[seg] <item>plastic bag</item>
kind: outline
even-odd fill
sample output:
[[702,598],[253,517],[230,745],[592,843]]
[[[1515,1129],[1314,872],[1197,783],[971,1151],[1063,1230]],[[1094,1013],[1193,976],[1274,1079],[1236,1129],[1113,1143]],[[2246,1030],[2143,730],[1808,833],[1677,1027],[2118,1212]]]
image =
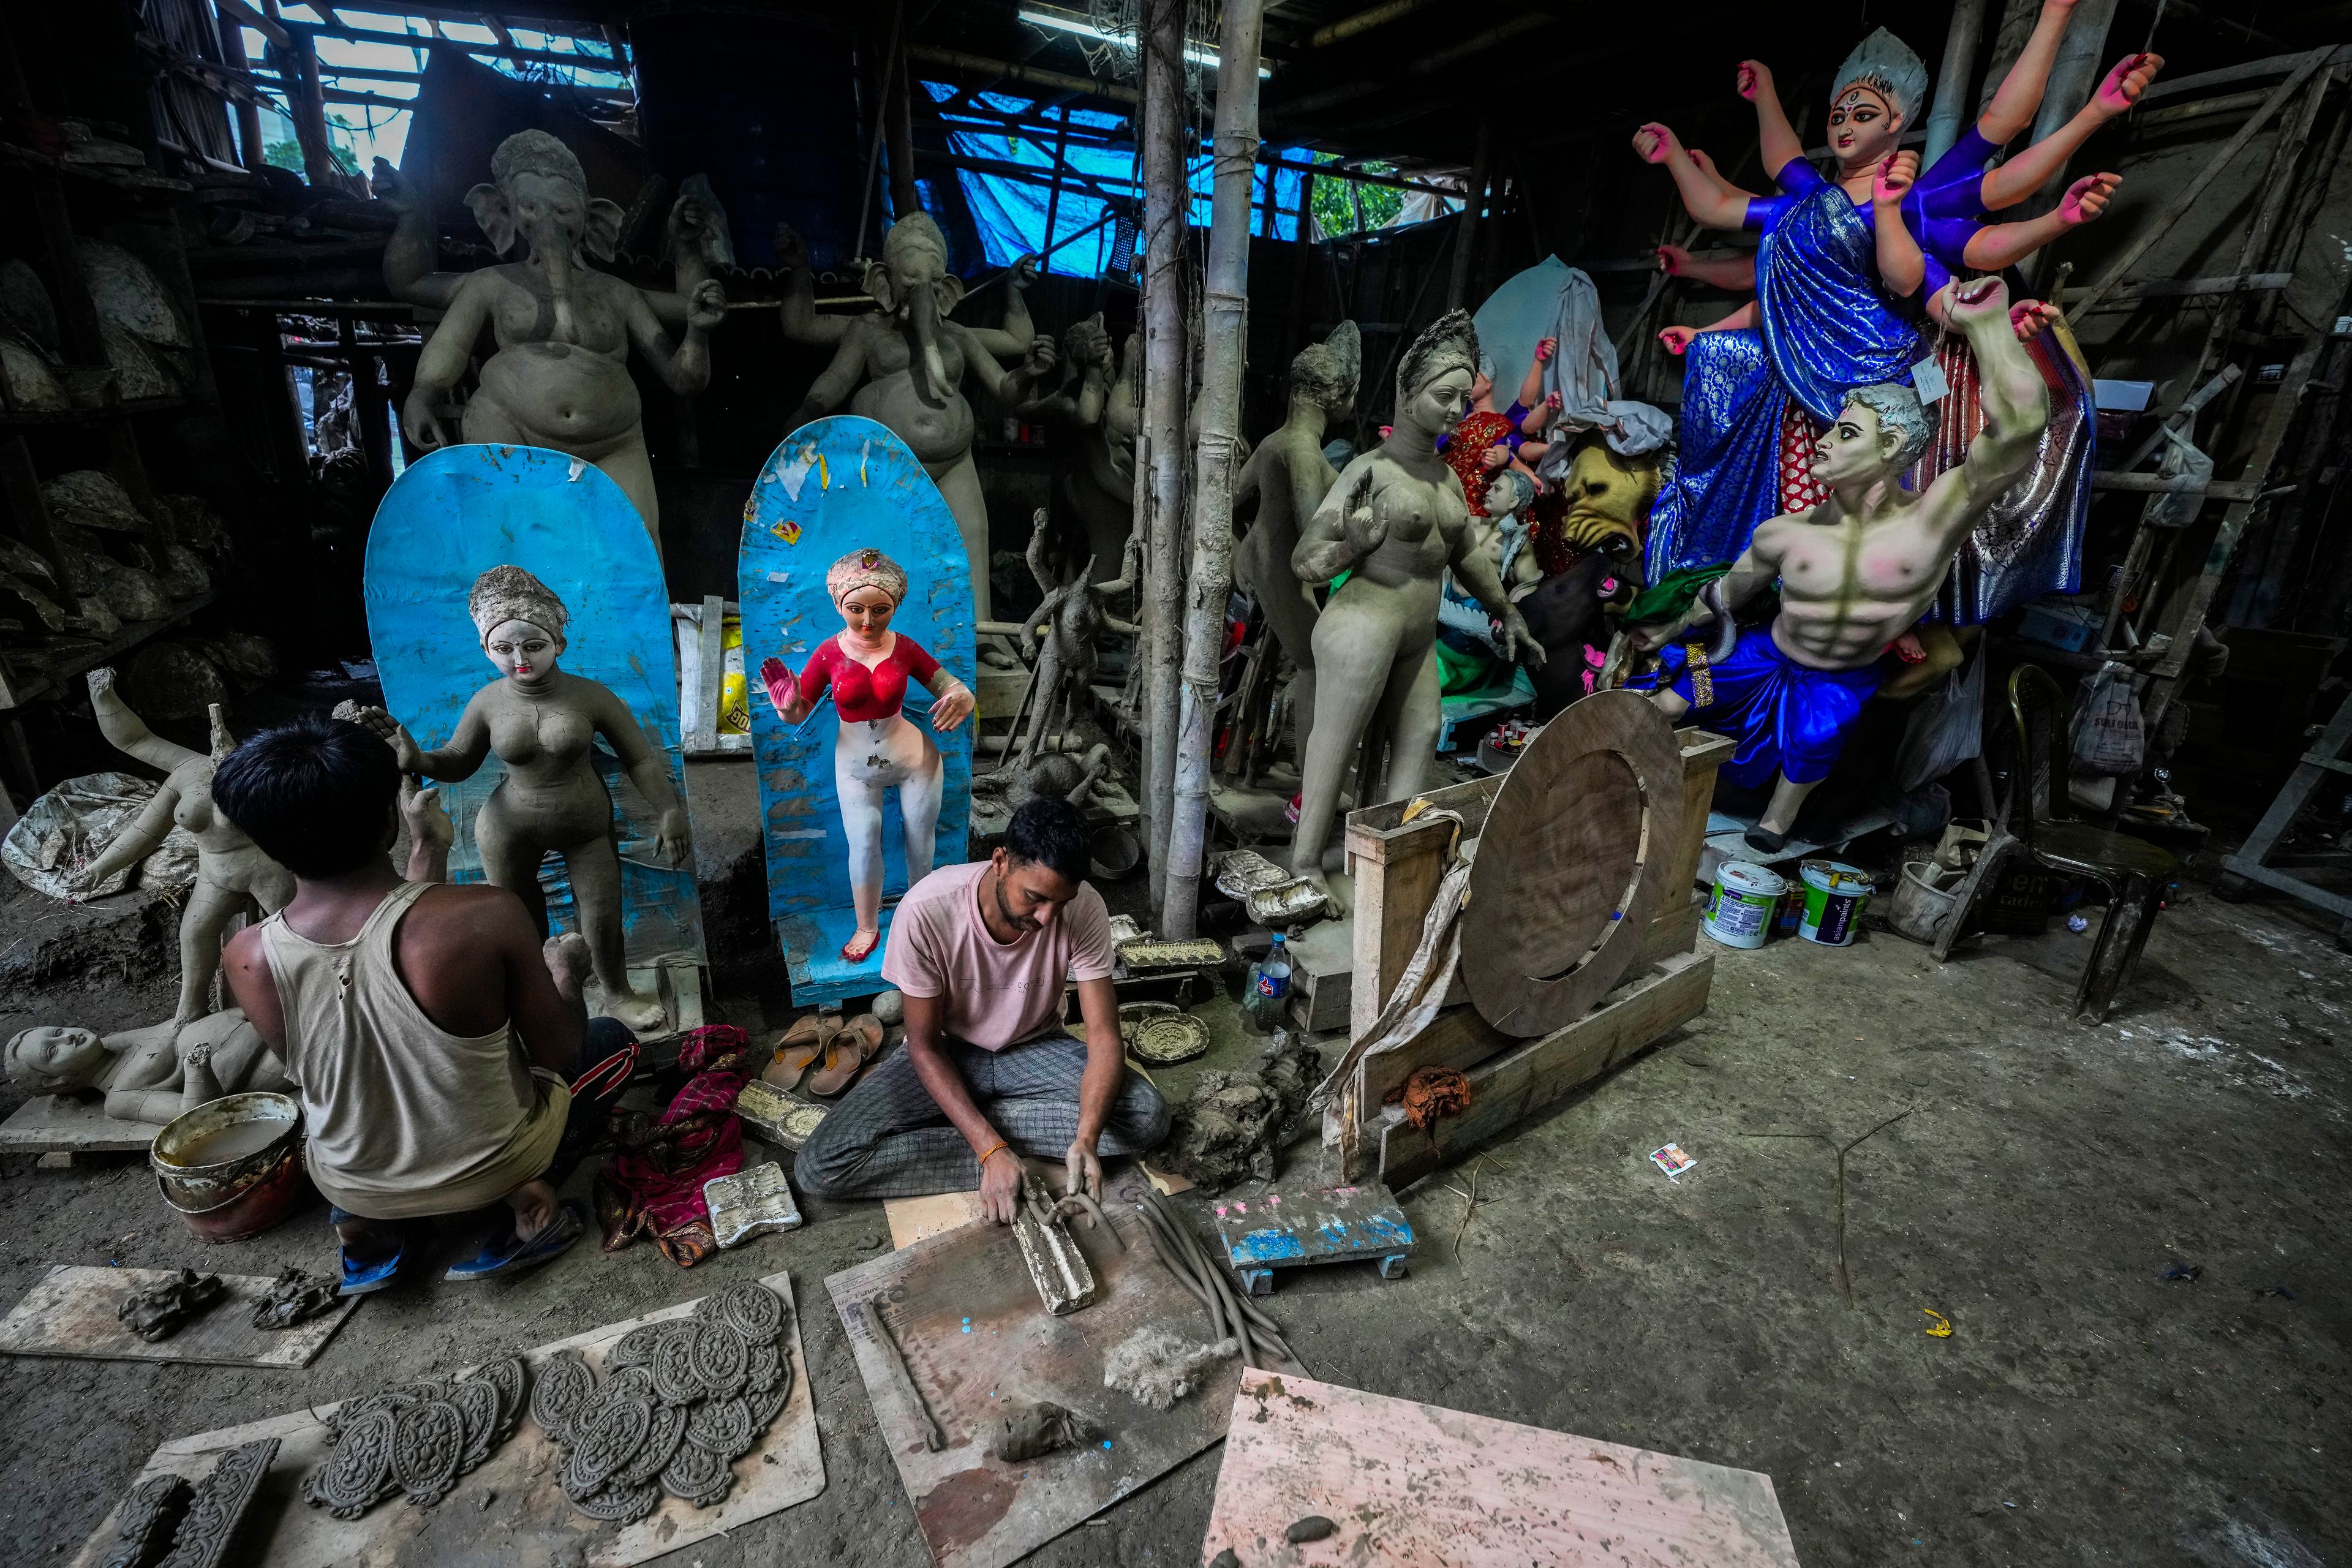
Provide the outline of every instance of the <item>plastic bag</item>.
[[2131,669],[2119,662],[2109,661],[2095,672],[2084,678],[2070,738],[2074,772],[2097,775],[2131,776],[2138,773],[2145,757],[2145,727]]
[[1985,657],[1980,647],[1971,651],[1966,663],[1921,700],[1909,718],[1902,745],[1897,775],[1901,788],[1906,793],[1945,774],[1980,753]]
[[[90,900],[127,889],[139,867],[125,867],[98,883],[87,874],[114,837],[131,825],[156,794],[156,784],[123,772],[106,772],[68,779],[38,797],[0,843],[0,858],[18,879],[37,891],[59,900]],[[169,842],[156,856],[170,852]],[[175,828],[174,837],[187,837]]]

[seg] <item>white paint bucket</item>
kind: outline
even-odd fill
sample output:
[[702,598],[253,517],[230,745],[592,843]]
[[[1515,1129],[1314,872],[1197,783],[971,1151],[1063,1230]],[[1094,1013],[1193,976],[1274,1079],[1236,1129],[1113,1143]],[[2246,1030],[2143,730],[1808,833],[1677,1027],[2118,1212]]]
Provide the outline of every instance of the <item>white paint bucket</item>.
[[1823,945],[1849,945],[1853,942],[1863,910],[1875,889],[1870,876],[1849,865],[1823,859],[1801,861],[1799,872],[1804,886],[1803,912],[1799,928],[1800,937]]
[[1771,929],[1776,906],[1788,890],[1787,879],[1768,868],[1738,860],[1725,860],[1718,868],[1705,910],[1702,925],[1711,938],[1729,947],[1751,949],[1763,946]]

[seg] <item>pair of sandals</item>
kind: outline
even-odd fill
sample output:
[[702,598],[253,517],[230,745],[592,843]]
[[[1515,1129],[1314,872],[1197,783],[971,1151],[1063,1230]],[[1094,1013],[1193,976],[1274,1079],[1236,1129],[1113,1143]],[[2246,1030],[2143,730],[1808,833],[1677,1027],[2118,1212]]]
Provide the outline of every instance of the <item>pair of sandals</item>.
[[820,1098],[841,1093],[881,1048],[886,1031],[879,1019],[870,1013],[845,1021],[836,1014],[819,1012],[798,1019],[780,1040],[773,1061],[760,1074],[763,1082],[784,1092],[802,1090]]

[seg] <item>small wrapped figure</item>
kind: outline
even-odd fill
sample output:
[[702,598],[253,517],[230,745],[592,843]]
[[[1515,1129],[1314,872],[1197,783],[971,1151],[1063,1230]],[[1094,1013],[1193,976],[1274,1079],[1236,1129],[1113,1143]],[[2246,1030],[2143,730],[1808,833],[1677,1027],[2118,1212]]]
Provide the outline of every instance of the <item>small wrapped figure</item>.
[[760,674],[775,709],[788,726],[802,723],[830,688],[841,725],[834,752],[835,783],[846,840],[856,929],[840,952],[845,962],[862,963],[877,946],[884,870],[882,831],[886,791],[898,791],[909,887],[930,872],[944,778],[943,758],[929,734],[906,719],[901,707],[910,680],[931,691],[930,729],[950,732],[975,710],[974,694],[912,639],[892,630],[889,623],[909,590],[905,571],[878,550],[865,547],[839,558],[827,572],[827,591],[845,619],[845,630],[820,645],[796,679],[781,659],[770,657]]

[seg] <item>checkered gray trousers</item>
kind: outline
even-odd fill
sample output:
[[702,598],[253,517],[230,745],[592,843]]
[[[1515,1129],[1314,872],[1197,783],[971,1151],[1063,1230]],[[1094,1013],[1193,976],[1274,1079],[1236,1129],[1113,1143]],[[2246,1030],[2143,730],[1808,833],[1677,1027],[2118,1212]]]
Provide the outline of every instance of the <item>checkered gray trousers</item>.
[[[794,1160],[794,1177],[803,1193],[826,1199],[904,1197],[978,1189],[981,1175],[973,1150],[931,1100],[903,1047],[887,1054],[824,1120]],[[1084,1041],[1058,1032],[992,1052],[951,1039],[942,1043],[943,1053],[961,1075],[983,1117],[1022,1155],[1061,1160],[1077,1135],[1080,1087],[1088,1052]],[[1097,1152],[1104,1157],[1138,1154],[1160,1143],[1170,1128],[1168,1105],[1151,1084],[1130,1068],[1125,1073],[1098,1141]]]

